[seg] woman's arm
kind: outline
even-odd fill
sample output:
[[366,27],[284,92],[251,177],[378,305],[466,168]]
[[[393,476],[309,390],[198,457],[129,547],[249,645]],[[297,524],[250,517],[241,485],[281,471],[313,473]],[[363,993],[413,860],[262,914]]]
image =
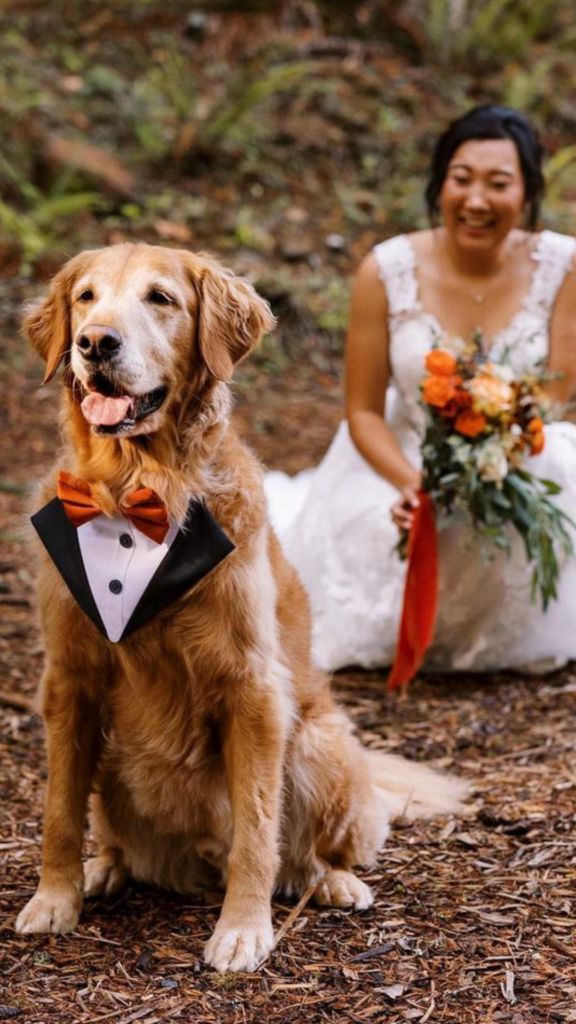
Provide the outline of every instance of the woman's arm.
[[[360,266],[353,289],[346,355],[346,413],[353,442],[365,459],[377,472],[395,486],[401,494],[400,502],[395,505],[393,518],[400,525],[409,527],[411,520],[409,509],[417,503],[415,496],[420,484],[420,473],[406,458],[393,433],[384,421],[385,396],[390,374],[388,350],[388,304],[385,290],[379,276],[376,258],[370,253]],[[405,508],[405,516],[401,515],[401,508]]]
[[548,369],[552,373],[563,374],[560,380],[551,382],[546,389],[551,399],[556,402],[566,403],[573,398],[576,390],[576,257],[574,257],[571,270],[567,274],[559,290],[552,314],[550,326]]

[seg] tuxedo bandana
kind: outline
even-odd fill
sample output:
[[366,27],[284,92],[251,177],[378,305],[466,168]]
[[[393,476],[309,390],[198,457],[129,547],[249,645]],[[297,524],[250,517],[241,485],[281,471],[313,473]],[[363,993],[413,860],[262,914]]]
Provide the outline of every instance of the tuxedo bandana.
[[[58,492],[64,497],[56,497],[32,517],[32,522],[43,544],[75,599],[106,639],[115,642],[122,640],[188,591],[234,550],[234,546],[203,503],[194,500],[190,503],[183,529],[166,519],[161,528],[162,540],[156,539],[158,532],[141,523],[138,513],[123,508],[122,514],[111,517],[104,516],[92,500],[88,484],[61,473]],[[67,504],[71,492],[64,493],[70,484],[74,489],[78,484],[83,485],[78,491],[88,500],[79,499],[82,505],[90,505],[89,514],[80,516],[80,526],[73,525]],[[143,496],[144,488],[128,497],[138,502],[138,495]],[[150,493],[144,495],[144,502],[150,502]],[[153,518],[158,519],[160,512],[154,511]]]

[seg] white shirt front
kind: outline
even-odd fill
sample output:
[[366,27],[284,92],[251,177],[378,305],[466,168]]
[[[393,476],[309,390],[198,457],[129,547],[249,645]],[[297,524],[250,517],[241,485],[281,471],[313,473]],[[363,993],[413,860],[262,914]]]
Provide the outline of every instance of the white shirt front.
[[140,599],[171,546],[178,532],[178,526],[172,522],[163,542],[159,544],[149,538],[133,525],[131,521],[121,516],[109,517],[101,515],[78,528],[77,533],[81,553],[90,588],[110,641],[118,642]]

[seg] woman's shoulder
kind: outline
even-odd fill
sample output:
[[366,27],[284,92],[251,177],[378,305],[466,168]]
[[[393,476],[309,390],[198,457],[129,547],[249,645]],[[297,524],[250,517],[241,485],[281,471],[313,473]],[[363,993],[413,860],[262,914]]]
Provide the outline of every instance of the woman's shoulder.
[[536,234],[533,250],[536,258],[549,257],[563,260],[564,259],[568,260],[572,258],[576,252],[576,239],[571,235],[561,233],[548,229],[544,229]]
[[530,295],[532,301],[544,307],[550,307],[566,278],[576,267],[576,239],[572,236],[547,229],[535,233],[525,232],[524,237],[529,247],[529,256],[534,265]]
[[368,260],[377,266],[381,273],[384,274],[400,267],[410,265],[414,259],[414,253],[410,240],[412,236],[407,234],[400,234],[375,244],[368,255]]
[[373,256],[378,264],[385,267],[395,265],[399,260],[401,265],[411,267],[430,251],[435,237],[434,229],[424,229],[394,236],[375,245],[371,251]]
[[374,246],[361,266],[360,273],[365,280],[378,278],[383,285],[387,296],[389,313],[394,314],[417,308],[417,266],[421,257],[422,246],[426,244],[425,237],[431,233],[427,231],[418,231],[394,236]]

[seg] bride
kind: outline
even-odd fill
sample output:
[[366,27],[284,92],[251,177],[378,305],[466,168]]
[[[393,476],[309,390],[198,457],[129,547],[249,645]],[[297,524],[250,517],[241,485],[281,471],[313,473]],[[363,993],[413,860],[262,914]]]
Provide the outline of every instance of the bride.
[[[576,386],[576,292],[573,275],[576,241],[548,230],[535,232],[543,186],[540,143],[532,125],[515,110],[491,106],[476,108],[452,123],[436,144],[426,196],[432,228],[393,238],[377,245],[360,266],[353,290],[346,362],[346,417],[320,466],[291,479],[280,473],[267,473],[266,484],[271,514],[287,555],[307,586],[313,607],[315,660],[328,671],[354,664],[369,668],[388,665],[393,661],[406,571],[395,550],[399,529],[410,527],[421,479],[420,445],[424,417],[418,401],[426,353],[434,344],[469,338],[478,328],[495,360],[506,357],[518,374],[544,360],[558,379],[548,386],[556,409],[560,410]],[[510,557],[498,551],[488,561],[462,525],[452,523],[440,532],[439,610],[434,641],[424,664],[428,670],[489,671],[510,668],[548,671],[576,657],[576,559],[570,559],[562,568],[557,602],[552,601],[546,613],[530,601],[530,571],[519,538]],[[561,484],[560,505],[573,518],[576,514],[576,426],[559,420],[546,426],[544,452],[530,459],[530,471]]]

